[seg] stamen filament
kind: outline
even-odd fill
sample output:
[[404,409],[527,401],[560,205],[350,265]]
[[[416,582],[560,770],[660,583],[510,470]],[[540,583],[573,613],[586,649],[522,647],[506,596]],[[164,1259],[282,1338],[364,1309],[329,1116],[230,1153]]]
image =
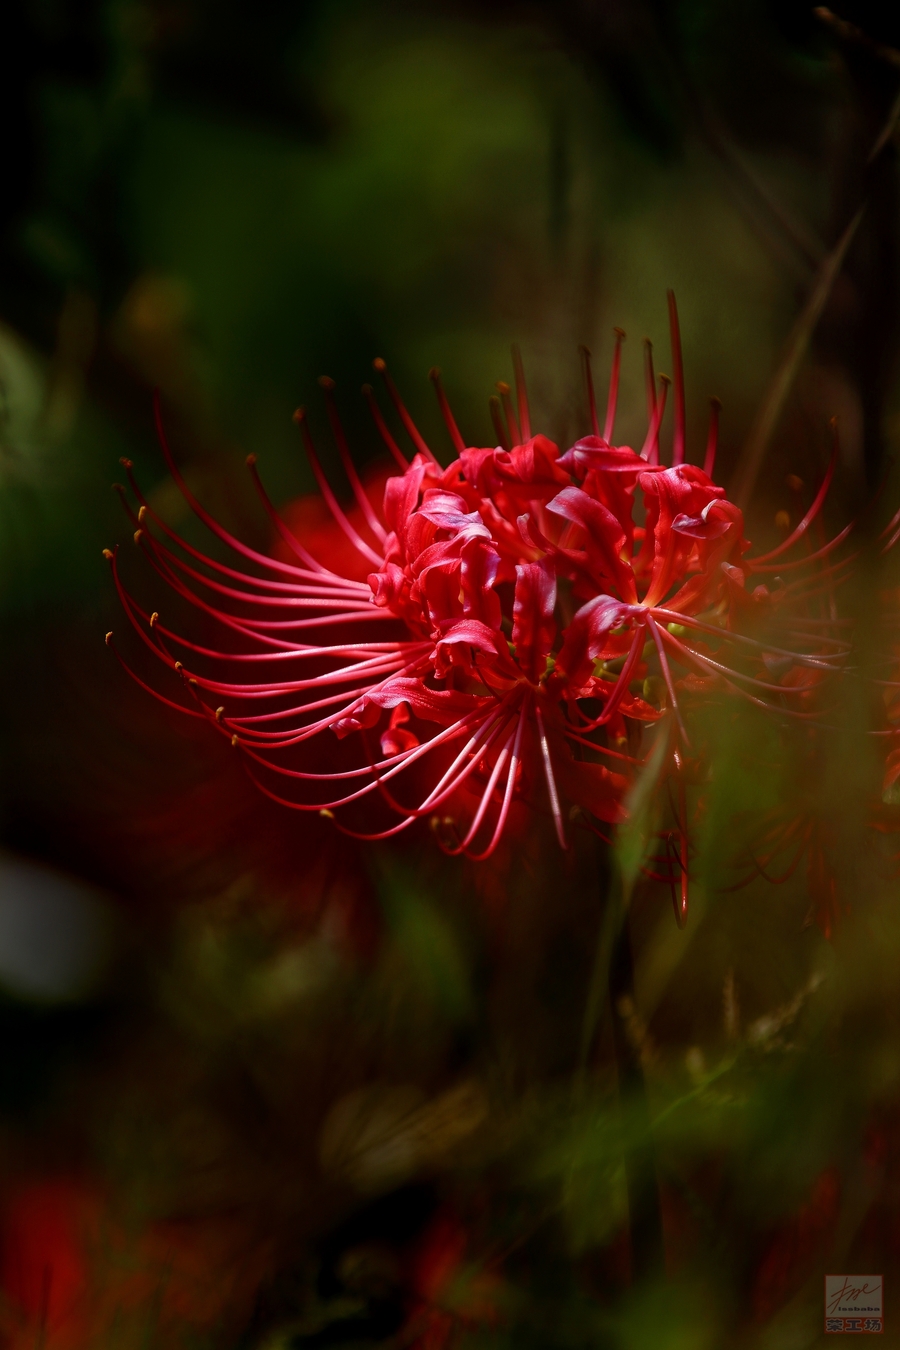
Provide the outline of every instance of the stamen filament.
[[382,565],[383,558],[365,542],[351,524],[337,501],[322,469],[308,425],[305,409],[299,408],[294,412],[294,420],[300,428],[306,452],[322,495],[336,522],[354,547],[377,568]]
[[620,328],[614,328],[616,338],[613,357],[603,438],[608,444],[612,443],[613,432],[617,407],[621,360],[621,348],[626,336],[624,331]]
[[433,367],[428,374],[435,388],[441,413],[457,455],[461,455],[466,448],[464,440],[459,430],[444,390],[441,378],[441,373],[438,367]]
[[674,390],[674,424],[672,465],[676,466],[684,463],[686,447],[685,394],[681,339],[677,307],[674,292],[669,289],[667,296],[669,314]]
[[387,426],[376,400],[372,386],[367,383],[362,386],[361,391],[366,400],[377,429],[382,439],[401,471],[405,472],[409,466],[409,462],[402,453]]
[[355,498],[370,529],[380,544],[384,544],[388,533],[378,518],[364,489],[352,459],[338,411],[334,394],[335,384],[328,376],[322,376],[318,382],[324,392],[327,412],[340,458]]
[[385,361],[381,358],[376,358],[373,362],[373,367],[382,377],[391,400],[418,452],[422,454],[436,466],[440,467],[436,458],[419,431],[407,410],[389,373]]
[[599,425],[591,365],[591,353],[587,346],[583,345],[579,348],[581,356],[589,408],[592,432],[594,436],[599,437]]

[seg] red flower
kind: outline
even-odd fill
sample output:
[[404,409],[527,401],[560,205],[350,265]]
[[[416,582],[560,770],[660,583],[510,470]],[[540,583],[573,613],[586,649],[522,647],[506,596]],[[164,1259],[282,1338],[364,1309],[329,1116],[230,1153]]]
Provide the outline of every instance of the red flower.
[[[547,437],[532,434],[524,379],[516,357],[518,410],[494,411],[501,445],[481,449],[466,447],[433,371],[456,459],[444,469],[412,422],[381,362],[376,362],[417,453],[407,464],[368,391],[377,424],[402,472],[386,481],[382,512],[376,511],[353,466],[327,380],[328,415],[357,506],[345,512],[321,470],[304,413],[296,414],[312,466],[336,527],[369,570],[366,582],[313,554],[273,510],[249,461],[260,495],[294,561],[267,558],[232,537],[195,501],[168,451],[157,407],[158,432],[171,473],[194,512],[243,561],[240,570],[206,557],[175,534],[144,500],[125,463],[138,500],[136,539],[163,579],[223,633],[216,647],[181,636],[138,606],[120,582],[116,556],[108,553],[124,608],[146,644],[185,683],[193,706],[160,694],[166,702],[209,721],[233,741],[262,790],[288,806],[334,814],[341,828],[359,837],[386,838],[429,816],[447,851],[485,858],[498,846],[515,799],[547,804],[564,847],[566,801],[602,824],[617,823],[635,759],[626,752],[628,728],[662,716],[632,685],[657,666],[672,715],[672,756],[679,782],[687,736],[677,690],[717,685],[783,711],[801,707],[807,682],[767,678],[763,660],[772,649],[739,628],[773,602],[764,585],[748,594],[745,581],[804,534],[808,520],[775,552],[748,564],[741,512],[711,480],[715,449],[715,417],[704,469],[685,463],[684,404],[677,316],[670,300],[676,397],[673,465],[659,465],[659,436],[667,385],[650,386],[650,427],[641,454],[612,443],[621,337],[617,345],[604,435],[600,434],[587,367],[593,432],[562,455]],[[792,671],[828,672],[840,654],[813,639],[807,653],[780,652]],[[687,899],[687,851],[682,789],[680,821],[681,918]],[[331,747],[317,768],[312,747],[327,733]],[[645,524],[636,527],[633,508],[640,492]],[[372,807],[395,818],[372,821]]]

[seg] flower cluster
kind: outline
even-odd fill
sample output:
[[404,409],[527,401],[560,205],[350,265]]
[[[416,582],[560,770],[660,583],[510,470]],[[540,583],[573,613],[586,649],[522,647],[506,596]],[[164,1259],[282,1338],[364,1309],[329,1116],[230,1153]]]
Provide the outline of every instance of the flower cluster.
[[[498,445],[481,449],[465,444],[435,371],[431,373],[456,457],[444,468],[413,423],[383,364],[376,362],[415,453],[406,461],[368,388],[374,419],[398,467],[378,503],[357,475],[336,410],[332,383],[323,380],[331,423],[355,504],[342,507],[322,469],[303,410],[295,415],[335,529],[368,572],[315,555],[270,505],[250,457],[253,478],[281,540],[280,557],[261,555],[228,533],[195,499],[170,455],[157,408],[159,436],[171,473],[192,509],[241,562],[235,567],[206,556],[176,534],[143,497],[126,462],[137,505],[134,536],[163,580],[222,633],[215,647],[180,634],[140,607],[120,580],[115,553],[108,553],[123,606],[142,639],[182,682],[190,698],[159,696],[228,735],[263,791],[286,805],[332,816],[340,828],[357,837],[386,839],[427,818],[446,851],[484,859],[493,852],[522,802],[549,813],[564,848],[570,820],[603,832],[623,819],[628,788],[644,752],[642,729],[661,722],[668,774],[676,781],[676,828],[667,834],[664,867],[680,922],[686,917],[689,862],[685,798],[686,700],[724,691],[798,719],[814,717],[817,689],[844,658],[847,646],[822,628],[795,620],[791,648],[756,635],[765,616],[790,611],[837,580],[827,561],[844,537],[789,560],[823,506],[834,462],[812,506],[776,550],[751,559],[741,511],[713,480],[717,419],[715,403],[703,469],[687,461],[681,350],[674,300],[670,297],[673,380],[655,379],[648,347],[648,434],[639,452],[613,441],[622,335],[617,338],[605,423],[600,430],[587,352],[585,356],[591,431],[565,451],[532,429],[524,376],[516,355],[516,399],[504,384],[492,405]],[[660,435],[670,382],[675,404],[671,464],[662,464]],[[777,571],[779,585],[771,591],[763,578]]]

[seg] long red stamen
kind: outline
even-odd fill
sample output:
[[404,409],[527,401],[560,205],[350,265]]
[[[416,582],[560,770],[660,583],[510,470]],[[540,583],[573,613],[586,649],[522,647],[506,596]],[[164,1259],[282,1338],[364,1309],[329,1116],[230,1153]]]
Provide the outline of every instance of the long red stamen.
[[616,713],[621,702],[627,693],[631,678],[631,673],[641,657],[644,641],[642,626],[635,628],[630,648],[613,690],[607,699],[602,712],[597,719],[583,728],[584,733],[593,730],[608,723]]
[[710,401],[710,420],[706,451],[704,461],[704,473],[711,479],[714,471],[718,441],[718,435],[721,404],[719,398],[713,397]]
[[[508,700],[504,700],[489,718],[485,720],[419,807],[418,814],[423,814],[433,810],[456,791],[467,776],[475,770],[485,752],[503,731],[508,721]],[[455,772],[460,764],[465,764],[460,773]]]
[[612,364],[605,422],[603,434],[603,438],[607,443],[611,443],[613,434],[617,406],[621,360],[621,348],[626,336],[624,331],[620,328],[614,328],[616,338]]
[[635,757],[599,744],[574,731],[567,727],[564,732],[566,739],[591,750],[597,753],[633,766],[639,762]]
[[510,808],[520,761],[520,750],[525,721],[525,706],[520,711],[503,800],[493,835],[486,849],[481,854],[469,854],[473,861],[481,861],[492,855],[496,848],[502,835]]
[[[821,653],[812,654],[800,653],[775,646],[747,636],[714,626],[694,617],[663,606],[654,606],[652,610],[653,617],[664,623],[674,622],[718,638],[722,641],[750,647],[754,649],[792,658],[800,663],[831,668],[827,663],[841,658],[842,653],[836,653],[833,658]],[[834,645],[840,643],[847,652],[851,649],[850,644],[840,640],[816,635],[816,640],[829,642]]]
[[583,371],[588,401],[592,432],[593,435],[599,437],[599,426],[591,364],[591,351],[583,344],[579,349],[582,359]]
[[834,445],[827,469],[815,498],[808,511],[788,537],[772,550],[747,562],[754,568],[784,553],[801,539],[817,516],[822,507],[832,481],[837,461],[838,447]]
[[[257,577],[222,564],[191,545],[174,531],[147,502],[138,485],[130,461],[123,460],[132,489],[141,506],[137,519],[138,524],[144,526],[146,516],[171,540],[188,555],[219,574],[275,594],[295,594],[304,592],[307,586],[322,587],[334,587],[336,591],[356,590],[362,595],[372,595],[368,584],[347,579],[324,569],[316,571],[304,569],[259,555],[252,559],[291,579],[283,582],[267,577]],[[123,506],[134,521],[134,516],[123,494]]]
[[[154,553],[152,537],[146,532],[140,532],[140,542],[152,564],[174,590],[190,603],[206,612],[225,626],[254,640],[276,652],[283,652],[290,655],[296,644],[265,635],[249,620],[243,621],[207,603],[185,584],[170,567]],[[343,622],[358,622],[376,611],[376,607],[357,610],[354,605],[349,610],[309,619],[298,620],[290,626],[299,629],[326,627]]]
[[377,429],[382,439],[401,471],[404,472],[409,466],[409,462],[402,453],[387,426],[376,400],[372,386],[367,383],[362,386],[361,391],[366,400]]
[[440,369],[433,366],[429,373],[429,377],[435,388],[441,413],[454,447],[458,455],[462,454],[466,447],[465,442],[458,428],[443,387]]
[[663,676],[668,693],[670,706],[684,744],[690,744],[680,711],[662,637],[658,626],[652,616],[648,613],[646,622],[657,649]]
[[275,509],[264,488],[256,466],[256,454],[249,454],[245,460],[256,491],[272,523],[281,537],[295,555],[310,569],[317,571],[325,570],[296,538]]
[[761,573],[765,572],[780,573],[796,568],[805,566],[827,556],[845,540],[854,528],[855,522],[851,522],[828,543],[816,551],[808,554],[802,558],[787,562],[762,564],[756,559],[747,560],[748,566],[755,572]]
[[178,712],[194,717],[203,717],[202,713],[197,710],[176,702],[163,695],[156,689],[142,680],[123,658],[115,645],[113,632],[108,632],[105,637],[106,644],[113,652],[122,668],[131,679],[142,689],[153,696],[156,700]]
[[422,666],[421,658],[403,665],[404,657],[409,657],[412,653],[401,653],[393,660],[378,657],[370,661],[361,661],[328,673],[302,680],[281,681],[248,685],[219,680],[197,675],[199,683],[211,692],[246,700],[265,699],[280,695],[293,694],[306,690],[315,690],[344,683],[362,678],[365,682],[360,699],[385,682],[381,679],[372,679],[373,676],[385,676],[389,678],[411,673],[417,665]]
[[328,415],[338,452],[354,496],[370,529],[380,544],[384,544],[387,537],[387,532],[376,514],[360,480],[350,452],[346,437],[338,412],[334,393],[335,383],[330,377],[322,376],[318,382],[324,393]]
[[[335,810],[353,803],[378,791],[384,782],[405,770],[413,760],[411,755],[404,762],[393,766],[386,774],[376,776],[372,780],[355,791],[333,800],[300,806],[300,809]],[[241,747],[248,756],[268,770],[276,773],[283,777],[300,778],[306,777],[297,771],[275,765],[241,741]],[[393,809],[412,818],[425,814],[431,807],[423,807],[409,810],[393,802]],[[429,742],[425,746],[417,748],[428,752],[435,747],[435,742]],[[442,743],[449,739],[444,736]],[[456,735],[462,734],[458,729]]]
[[534,712],[539,732],[539,740],[543,763],[545,778],[558,841],[563,850],[567,848],[563,824],[559,795],[553,769],[549,746],[540,707],[535,700],[534,707]]
[[661,374],[659,378],[659,394],[644,444],[639,455],[654,466],[659,463],[659,432],[666,405],[668,389],[671,382],[667,375]]
[[[368,608],[375,608],[370,600],[355,589],[341,590],[336,586],[297,585],[288,587],[290,594],[261,594],[227,585],[193,567],[154,536],[145,523],[142,530],[142,539],[170,566],[175,567],[198,583],[217,593],[239,601],[249,606],[262,609],[319,608],[331,612],[334,606],[343,606],[362,613]],[[251,585],[256,579],[244,576],[242,580]]]
[[653,357],[653,350],[652,343],[649,338],[643,338],[644,353],[645,381],[648,415],[648,424],[652,423],[656,409],[656,403],[657,399]]
[[806,600],[824,595],[830,595],[832,588],[845,582],[851,578],[853,565],[859,556],[858,552],[842,559],[838,562],[822,568],[814,577],[801,578],[783,587],[776,595],[782,603],[789,598],[793,601]]
[[657,629],[661,634],[663,639],[685,660],[691,660],[717,674],[721,674],[731,680],[736,680],[763,690],[787,696],[800,696],[810,691],[806,687],[786,686],[765,681],[729,668],[708,655],[696,651],[686,646],[673,635],[666,631]]
[[478,806],[466,834],[460,844],[446,851],[450,854],[455,855],[464,852],[477,834],[489,806],[495,788],[504,768],[516,735],[515,730],[511,730],[499,752]]
[[504,450],[509,451],[511,447],[510,437],[503,416],[500,400],[495,394],[489,398],[489,405],[491,418],[498,444]]
[[361,538],[348,519],[338,503],[322,470],[307,421],[305,410],[299,407],[292,416],[300,429],[307,455],[323,497],[336,522],[349,540],[358,551],[378,568],[383,564],[383,557],[374,550]]
[[390,398],[393,404],[418,452],[422,454],[434,464],[438,466],[438,461],[422,436],[405,406],[387,369],[385,361],[380,357],[373,360],[373,368],[381,375]]
[[[203,507],[188,487],[175,462],[167,441],[162,421],[159,390],[154,392],[154,415],[159,442],[171,476],[191,509],[213,534],[239,554],[264,567],[286,574],[296,574],[297,569],[266,556],[244,544],[216,521]],[[133,467],[130,460],[124,459],[122,461],[136,494],[140,495],[132,474]],[[151,511],[154,518],[158,519],[155,512]]]
[[672,465],[679,465],[684,463],[686,448],[685,397],[682,353],[680,329],[674,291],[668,290],[667,295],[669,313],[674,389],[674,424]]
[[[734,682],[737,679],[755,683],[751,677],[742,676],[726,667],[714,668],[719,664],[688,648],[684,648],[679,657],[687,664],[693,661],[702,669],[712,669],[713,673],[721,675],[726,689],[730,692],[769,712],[797,720],[815,723],[819,714],[812,712],[805,713],[800,710],[774,704],[751,693]],[[778,694],[795,694],[809,692],[804,689],[798,690],[777,686]],[[680,646],[665,630],[661,630],[664,640]]]
[[518,421],[512,404],[510,387],[505,381],[498,381],[496,387],[500,396],[507,425],[509,429],[509,435],[512,445],[522,444],[522,437]]

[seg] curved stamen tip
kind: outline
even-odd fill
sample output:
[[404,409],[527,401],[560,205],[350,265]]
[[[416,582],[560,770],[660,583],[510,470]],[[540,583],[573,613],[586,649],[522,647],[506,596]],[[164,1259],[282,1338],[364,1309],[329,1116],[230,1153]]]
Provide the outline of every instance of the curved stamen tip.
[[786,484],[792,491],[797,492],[801,491],[804,485],[803,481],[797,474],[789,474],[786,478]]
[[103,558],[110,562],[114,560],[114,555],[113,551],[108,548],[104,548],[102,551]]
[[143,536],[144,532],[142,529],[139,529],[134,532],[133,540],[136,545],[139,544]]
[[838,419],[837,415],[832,415],[829,420],[829,426],[832,431],[836,431],[838,426]]
[[613,331],[615,335],[620,341],[624,341],[627,335],[625,331],[619,327],[614,327]]
[[372,365],[374,370],[379,373],[384,373],[387,369],[385,360],[381,357],[377,357],[373,360]]
[[721,400],[716,396],[711,396],[709,400],[711,407],[717,410],[721,410],[722,406],[723,406]]
[[174,669],[180,673],[184,669],[183,664],[179,661],[174,662]]
[[317,382],[321,388],[327,392],[332,392],[336,387],[335,381],[330,377],[326,375],[318,377]]
[[510,394],[511,390],[511,386],[507,383],[501,380],[498,380],[495,386],[501,396],[506,396]]
[[441,371],[439,367],[433,365],[428,373],[428,377],[431,382],[436,384],[440,382],[441,376]]
[[225,711],[224,706],[219,706],[215,711],[215,719],[217,723],[221,723],[223,715]]
[[298,425],[302,423],[306,420],[306,412],[305,408],[301,406],[295,410],[292,416],[292,420]]
[[333,811],[327,808],[320,808],[319,813],[318,813],[320,817],[325,819],[334,820],[335,816]]
[[159,614],[157,611],[153,611],[150,616],[149,624],[152,629],[159,620]]
[[113,631],[111,630],[105,634],[105,645],[110,646],[112,641],[113,635]]
[[237,734],[233,734],[231,738],[231,744],[233,748],[238,748],[239,744],[239,738]]
[[138,514],[138,520],[141,525],[143,524],[147,514],[147,508],[145,504],[142,504],[139,509]]
[[374,393],[373,387],[368,383],[364,383],[361,387],[361,392],[363,396],[367,398]]
[[245,463],[248,468],[254,466],[257,462],[257,458],[256,454],[252,452],[246,456]]
[[122,467],[128,470],[133,469],[133,461],[126,457],[120,457],[119,461]]

